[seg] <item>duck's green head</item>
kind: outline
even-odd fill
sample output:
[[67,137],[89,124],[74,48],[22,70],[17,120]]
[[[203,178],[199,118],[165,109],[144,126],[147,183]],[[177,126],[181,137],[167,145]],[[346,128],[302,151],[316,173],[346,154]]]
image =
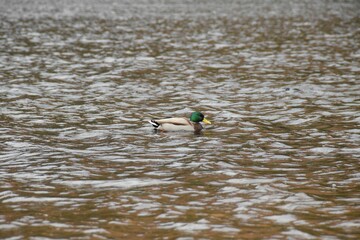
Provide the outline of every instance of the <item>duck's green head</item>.
[[211,124],[211,122],[207,120],[201,112],[193,112],[190,117],[190,121],[195,122],[204,122],[206,124]]

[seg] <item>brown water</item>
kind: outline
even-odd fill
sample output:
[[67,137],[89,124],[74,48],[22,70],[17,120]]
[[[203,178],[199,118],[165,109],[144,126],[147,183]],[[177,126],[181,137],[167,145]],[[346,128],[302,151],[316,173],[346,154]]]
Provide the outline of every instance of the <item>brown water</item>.
[[[0,238],[17,239],[318,239],[360,239],[360,127],[360,3],[355,1],[230,1],[60,1],[0,1]],[[146,121],[153,117],[188,116],[194,110],[201,110],[214,124],[199,135],[188,133],[154,133]]]

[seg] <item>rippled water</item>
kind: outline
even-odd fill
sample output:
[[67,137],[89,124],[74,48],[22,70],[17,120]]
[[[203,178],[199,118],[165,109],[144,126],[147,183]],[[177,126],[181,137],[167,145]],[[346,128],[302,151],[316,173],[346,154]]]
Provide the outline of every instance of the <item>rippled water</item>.
[[[113,1],[24,1],[0,1],[0,237],[15,239],[290,239],[356,239],[360,237],[360,175],[359,170],[360,146],[360,5],[358,1],[258,1]],[[214,124],[199,135],[184,133],[154,133],[146,120],[156,117],[187,116],[194,110],[201,110]]]

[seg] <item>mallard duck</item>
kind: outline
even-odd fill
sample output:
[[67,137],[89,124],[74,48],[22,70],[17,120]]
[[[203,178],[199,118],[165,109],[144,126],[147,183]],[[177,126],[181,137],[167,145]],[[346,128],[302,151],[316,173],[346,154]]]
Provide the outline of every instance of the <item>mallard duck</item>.
[[193,112],[190,117],[189,119],[179,117],[162,119],[150,120],[149,122],[156,130],[165,131],[187,131],[200,132],[203,128],[200,122],[204,122],[206,124],[211,124],[211,122],[207,120],[201,112]]

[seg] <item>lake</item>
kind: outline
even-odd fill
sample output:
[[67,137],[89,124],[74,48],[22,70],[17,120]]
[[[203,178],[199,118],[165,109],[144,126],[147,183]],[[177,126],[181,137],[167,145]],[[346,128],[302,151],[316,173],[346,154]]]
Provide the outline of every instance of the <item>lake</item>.
[[[0,2],[0,239],[179,239],[360,239],[360,3],[356,1],[252,1],[248,0],[230,1],[201,0],[77,1],[33,1],[17,0]],[[214,124],[205,126],[201,134],[155,132],[147,121],[154,118],[187,117],[194,111],[200,111]]]

